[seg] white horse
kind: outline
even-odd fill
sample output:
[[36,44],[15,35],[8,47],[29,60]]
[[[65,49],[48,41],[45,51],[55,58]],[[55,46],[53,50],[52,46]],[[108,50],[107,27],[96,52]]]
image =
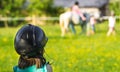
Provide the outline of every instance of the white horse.
[[61,31],[61,36],[64,36],[68,30],[68,27],[70,23],[71,20],[73,24],[80,24],[80,18],[78,14],[73,13],[69,11],[69,12],[62,13],[59,18],[60,25]]

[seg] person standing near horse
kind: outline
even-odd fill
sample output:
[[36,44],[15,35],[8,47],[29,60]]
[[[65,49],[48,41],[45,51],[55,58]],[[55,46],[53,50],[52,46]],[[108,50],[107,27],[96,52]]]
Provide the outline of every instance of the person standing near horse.
[[52,72],[52,68],[50,64],[47,62],[46,61],[45,57],[43,56],[45,51],[44,48],[48,40],[48,39],[45,34],[43,30],[40,28],[36,26],[29,24],[24,26],[17,32],[17,33],[15,37],[14,44],[16,52],[20,55],[19,62],[18,60],[18,65],[14,66],[13,71],[16,72]]
[[[86,18],[82,12],[80,10],[79,6],[79,2],[77,0],[71,8],[72,13],[75,14],[79,15],[79,19],[82,30],[82,32],[85,32],[86,30],[86,28],[84,24],[85,24]],[[74,23],[69,24],[72,25],[72,28],[73,32],[76,32],[73,26],[73,24]],[[71,17],[72,19],[72,16]]]

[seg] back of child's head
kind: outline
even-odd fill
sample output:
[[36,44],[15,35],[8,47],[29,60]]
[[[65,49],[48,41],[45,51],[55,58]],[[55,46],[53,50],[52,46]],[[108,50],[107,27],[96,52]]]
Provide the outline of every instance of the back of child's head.
[[25,68],[29,66],[36,65],[38,67],[40,67],[46,63],[46,61],[44,57],[43,56],[44,51],[44,47],[46,44],[48,40],[48,39],[45,34],[44,32],[40,27],[29,24],[24,26],[17,32],[17,33],[15,37],[14,44],[16,52],[20,55],[20,57],[18,65],[20,68]]

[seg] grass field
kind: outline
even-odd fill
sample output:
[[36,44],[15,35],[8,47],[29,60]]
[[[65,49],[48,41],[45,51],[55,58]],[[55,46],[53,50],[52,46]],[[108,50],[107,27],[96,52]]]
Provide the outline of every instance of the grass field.
[[[53,70],[55,72],[119,72],[120,70],[120,25],[118,22],[116,25],[116,36],[112,36],[108,37],[106,35],[108,27],[108,26],[107,22],[104,22],[104,23],[96,25],[96,34],[89,37],[88,37],[85,35],[79,35],[80,30],[79,26],[76,26],[77,33],[78,34],[74,35],[70,32],[64,37],[61,37],[60,34],[60,30],[59,25],[54,25],[46,24],[45,26],[41,26],[44,30],[49,39],[49,40],[45,48],[46,52],[45,51],[45,56],[50,63],[52,64]],[[14,43],[13,45],[14,39],[14,37],[17,31],[20,27],[15,27],[17,28],[0,28],[0,54],[1,52],[0,59],[0,72],[12,72],[13,70],[13,66],[17,64],[19,56],[17,54],[14,49]]]

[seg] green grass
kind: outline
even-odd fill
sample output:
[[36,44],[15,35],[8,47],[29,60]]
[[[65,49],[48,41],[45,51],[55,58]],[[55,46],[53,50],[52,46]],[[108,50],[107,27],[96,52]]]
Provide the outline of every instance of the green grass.
[[[45,51],[45,56],[50,63],[52,63],[53,71],[56,72],[119,72],[120,70],[120,27],[119,29],[120,25],[118,22],[116,25],[116,36],[112,36],[108,37],[106,35],[108,29],[108,25],[107,22],[104,22],[104,23],[96,25],[96,34],[89,37],[88,37],[85,35],[79,35],[80,30],[79,26],[76,26],[77,34],[75,35],[74,36],[71,32],[67,33],[65,37],[61,37],[60,34],[61,33],[59,25],[54,25],[46,24],[45,26],[41,26],[44,30],[49,39],[49,40],[45,48],[46,52]],[[1,52],[0,61],[0,72],[12,72],[13,70],[13,66],[17,65],[18,60],[19,56],[15,51],[14,48],[14,38],[17,31],[20,27],[16,27],[18,28],[0,28],[0,54]]]

